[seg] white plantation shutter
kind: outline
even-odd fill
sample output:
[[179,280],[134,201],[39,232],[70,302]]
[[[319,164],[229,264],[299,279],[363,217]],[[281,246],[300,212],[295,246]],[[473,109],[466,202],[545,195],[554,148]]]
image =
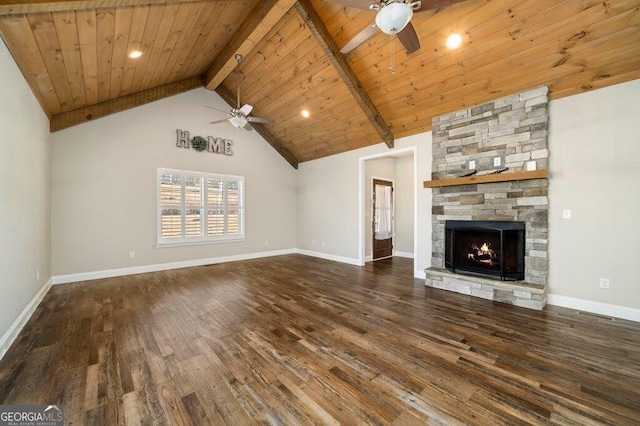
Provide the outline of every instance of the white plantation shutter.
[[158,169],[158,245],[174,245],[236,240],[244,238],[244,177],[164,169]]

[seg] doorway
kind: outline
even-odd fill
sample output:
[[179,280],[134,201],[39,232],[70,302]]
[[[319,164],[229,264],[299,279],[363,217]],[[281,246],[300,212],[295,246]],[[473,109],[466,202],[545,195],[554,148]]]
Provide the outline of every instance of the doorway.
[[418,226],[417,216],[418,210],[418,192],[417,188],[418,176],[418,150],[416,145],[404,148],[398,148],[359,158],[359,177],[358,202],[359,206],[358,241],[359,253],[358,264],[362,266],[373,260],[373,231],[372,222],[373,210],[372,205],[373,179],[392,181],[394,188],[393,196],[394,218],[392,250],[392,256],[413,259],[414,267],[414,276],[419,277],[423,272],[418,270],[418,240],[417,236]]
[[372,186],[372,219],[371,223],[372,229],[372,260],[374,261],[393,257],[394,214],[394,203],[393,182],[374,178]]

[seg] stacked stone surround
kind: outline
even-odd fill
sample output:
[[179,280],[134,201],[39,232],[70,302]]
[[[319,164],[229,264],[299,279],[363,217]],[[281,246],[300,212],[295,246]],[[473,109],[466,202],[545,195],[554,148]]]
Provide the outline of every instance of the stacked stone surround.
[[[426,269],[426,285],[534,309],[542,309],[546,303],[546,292],[548,272],[548,179],[530,180],[433,188],[432,227],[432,267]],[[509,96],[478,106],[433,118],[433,149],[432,180],[457,177],[465,171],[469,159],[476,160],[478,173],[491,170],[491,159],[496,156],[503,156],[509,172],[526,170],[526,163],[535,159],[538,170],[548,169],[548,88],[544,86],[522,93]],[[472,220],[523,221],[526,227],[525,280],[513,282],[493,280],[455,274],[444,269],[444,226],[446,220]]]

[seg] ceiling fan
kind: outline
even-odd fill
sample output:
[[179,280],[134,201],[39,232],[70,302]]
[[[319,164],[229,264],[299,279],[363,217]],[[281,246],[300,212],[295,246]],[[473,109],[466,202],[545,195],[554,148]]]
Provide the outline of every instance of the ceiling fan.
[[340,50],[342,54],[347,54],[376,34],[379,30],[392,36],[396,35],[408,53],[413,53],[421,47],[416,31],[410,21],[414,12],[422,12],[437,9],[458,3],[465,0],[423,0],[419,1],[405,0],[375,0],[373,4],[370,0],[329,0],[350,7],[377,11],[375,23],[365,28],[351,40]]
[[243,58],[239,53],[234,56],[238,63],[236,70],[237,74],[237,105],[228,112],[222,111],[216,108],[211,107],[207,107],[227,114],[229,118],[210,122],[209,124],[216,124],[228,121],[236,128],[244,128],[247,130],[254,130],[249,123],[273,124],[276,121],[270,119],[257,117],[253,117],[249,115],[253,109],[253,106],[246,104],[241,107],[240,98],[240,63]]

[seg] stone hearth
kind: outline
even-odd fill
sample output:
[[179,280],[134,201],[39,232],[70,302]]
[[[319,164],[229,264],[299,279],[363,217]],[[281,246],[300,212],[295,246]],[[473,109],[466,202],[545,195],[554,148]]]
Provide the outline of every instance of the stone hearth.
[[[534,309],[542,309],[546,303],[546,292],[548,272],[548,212],[547,179],[453,186],[433,189],[432,226],[432,267],[426,269],[426,285]],[[512,95],[485,104],[433,118],[433,149],[432,180],[456,177],[465,171],[468,159],[476,160],[478,173],[490,170],[492,157],[503,156],[509,172],[526,170],[526,163],[535,159],[537,169],[548,169],[548,87],[541,87],[519,94]],[[456,274],[444,269],[444,225],[446,220],[522,221],[526,223],[525,281],[500,281]]]

